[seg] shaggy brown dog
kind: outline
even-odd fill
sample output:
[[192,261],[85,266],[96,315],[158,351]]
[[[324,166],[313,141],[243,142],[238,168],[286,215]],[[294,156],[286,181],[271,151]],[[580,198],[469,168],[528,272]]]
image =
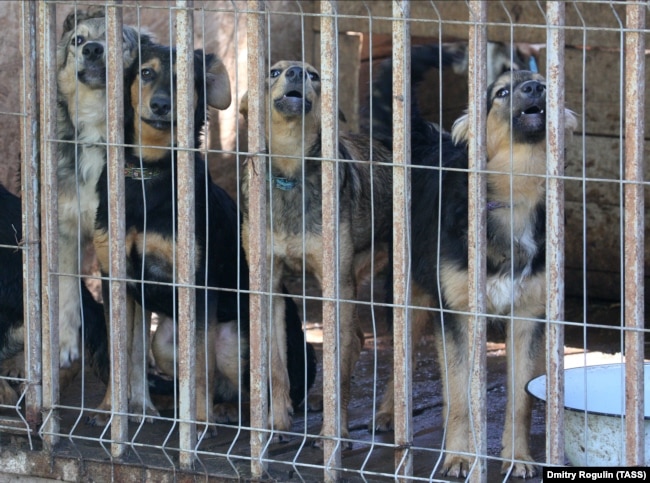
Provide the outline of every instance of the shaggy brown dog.
[[[88,11],[77,10],[70,13],[64,23],[64,33],[57,47],[58,112],[57,125],[58,198],[59,252],[59,317],[60,365],[65,368],[80,357],[79,335],[81,324],[81,299],[79,285],[81,258],[86,246],[92,244],[95,216],[98,204],[96,185],[106,161],[106,28],[103,8],[89,8]],[[128,68],[135,58],[139,44],[146,45],[151,38],[126,24],[123,28],[123,51],[124,67]]]
[[[281,283],[288,269],[313,274],[322,283],[322,252],[321,133],[320,78],[317,70],[309,64],[292,61],[281,61],[271,67],[266,86],[267,134],[270,162],[266,169],[269,177],[268,258],[272,275],[272,291],[276,295],[281,294]],[[338,178],[339,223],[337,230],[339,245],[339,298],[345,302],[340,304],[340,321],[342,437],[348,437],[347,407],[350,399],[350,379],[361,349],[363,336],[358,326],[353,301],[356,297],[356,275],[360,264],[366,263],[373,239],[377,247],[390,239],[392,207],[391,167],[375,164],[371,161],[391,162],[390,153],[380,145],[372,146],[367,137],[340,133],[338,152],[339,159]],[[288,395],[288,379],[282,353],[286,353],[283,313],[284,297],[274,297],[272,313],[273,320],[271,377],[273,390],[273,413],[270,418],[275,429],[285,430],[291,427],[291,407]],[[245,249],[248,254],[249,229],[247,208],[249,192],[248,180],[245,176],[242,184],[243,210],[244,214],[242,236]],[[246,116],[248,104],[245,97],[239,110]]]

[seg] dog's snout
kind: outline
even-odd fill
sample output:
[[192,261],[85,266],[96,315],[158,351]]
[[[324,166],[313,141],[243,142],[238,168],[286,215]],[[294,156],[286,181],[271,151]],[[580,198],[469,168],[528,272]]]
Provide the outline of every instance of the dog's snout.
[[287,79],[294,82],[298,82],[302,83],[303,78],[307,79],[308,77],[307,71],[301,67],[297,66],[293,66],[287,70],[285,75]]
[[154,114],[161,116],[165,116],[169,114],[171,110],[171,99],[167,96],[157,95],[151,98],[150,107]]
[[521,91],[530,97],[535,98],[539,98],[545,94],[546,86],[542,83],[536,80],[530,80],[521,85]]
[[104,52],[104,48],[102,44],[97,42],[89,42],[85,44],[82,50],[82,53],[85,58],[92,61],[101,58]]

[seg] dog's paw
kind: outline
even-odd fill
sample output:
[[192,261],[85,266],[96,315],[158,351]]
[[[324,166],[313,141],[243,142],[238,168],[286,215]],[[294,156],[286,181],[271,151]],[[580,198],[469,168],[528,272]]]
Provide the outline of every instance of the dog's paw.
[[67,327],[61,326],[59,349],[60,353],[60,368],[67,368],[71,366],[73,362],[80,358],[78,334],[78,331],[72,331]]
[[[537,467],[532,463],[510,463],[506,461],[502,465],[501,473],[506,474],[512,468],[510,475],[514,477],[526,479],[535,477],[538,473]],[[516,456],[516,460],[532,460],[532,457],[528,456]]]
[[307,398],[307,407],[308,411],[315,412],[323,412],[323,394],[309,394]]
[[442,474],[448,476],[458,478],[463,478],[467,476],[469,467],[473,463],[469,458],[462,456],[449,454],[445,459],[442,470]]
[[90,426],[105,427],[108,423],[110,419],[110,414],[106,413],[93,413],[86,418],[86,424]]
[[386,412],[378,412],[373,420],[368,423],[368,429],[371,433],[374,425],[374,430],[377,432],[386,432],[394,430],[393,421],[393,414]]
[[161,415],[158,411],[151,403],[147,404],[133,403],[129,403],[129,420],[133,422],[140,423],[140,422],[153,423],[155,418],[159,417]]
[[[349,441],[349,433],[347,429],[342,431],[341,437],[342,441],[340,442],[342,450],[350,450],[354,447],[351,441]],[[312,447],[323,450],[324,444],[324,438],[320,437],[313,440],[312,443]],[[321,435],[322,437],[322,432]]]
[[15,406],[18,401],[18,396],[16,392],[6,380],[0,378],[0,405]]
[[240,422],[240,416],[239,405],[234,403],[218,403],[213,406],[213,413],[215,422],[223,424],[236,424]]
[[292,425],[293,408],[289,400],[287,404],[273,406],[273,411],[269,411],[269,417],[268,421],[270,428],[280,431],[287,431],[291,429]]

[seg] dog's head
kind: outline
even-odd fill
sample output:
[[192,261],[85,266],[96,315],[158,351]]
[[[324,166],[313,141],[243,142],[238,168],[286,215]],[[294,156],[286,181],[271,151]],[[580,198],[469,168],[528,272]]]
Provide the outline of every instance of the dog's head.
[[[488,107],[487,120],[487,139],[488,159],[492,158],[496,153],[505,150],[510,150],[519,145],[537,145],[545,149],[546,127],[546,83],[544,77],[537,73],[523,70],[506,72],[498,76],[495,82],[489,86],[487,96]],[[469,137],[469,123],[468,116],[464,115],[455,122],[452,130],[452,134],[455,142],[467,141]],[[573,132],[577,126],[576,118],[572,111],[565,109],[565,124],[567,132]]]
[[[106,28],[104,12],[103,8],[90,8],[86,10],[76,10],[70,13],[64,22],[64,30],[60,41],[57,47],[57,62],[59,74],[59,85],[64,94],[72,92],[76,89],[104,89],[106,85]],[[133,62],[137,54],[139,43],[145,44],[151,41],[151,36],[146,33],[141,33],[136,29],[127,25],[123,25],[123,49],[124,67],[128,68]]]
[[[135,153],[145,161],[153,162],[161,159],[168,154],[168,150],[148,146],[168,148],[175,144],[176,103],[176,53],[174,49],[166,46],[152,44],[142,47],[139,59],[135,61],[127,73],[126,84],[125,118],[127,143],[139,145]],[[194,55],[194,108],[195,145],[199,145],[201,132],[206,120],[206,105],[219,109],[226,109],[231,103],[230,81],[225,67],[219,59],[211,54],[204,55],[202,50],[195,50]]]
[[[270,107],[270,112],[267,112],[267,137],[273,143],[278,145],[284,141],[290,141],[299,148],[301,143],[296,141],[304,130],[305,135],[309,137],[318,135],[320,131],[320,102],[321,84],[319,72],[310,64],[297,61],[282,60],[276,63],[270,68],[266,83],[266,98],[265,107]],[[247,119],[248,111],[248,97],[246,92],[240,103],[240,111]]]

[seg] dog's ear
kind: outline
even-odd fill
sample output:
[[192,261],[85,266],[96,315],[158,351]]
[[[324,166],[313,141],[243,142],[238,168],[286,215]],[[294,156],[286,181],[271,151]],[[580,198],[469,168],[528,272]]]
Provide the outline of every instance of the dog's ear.
[[[231,92],[229,76],[224,64],[215,55],[207,54],[205,60],[206,69],[205,76],[205,80],[206,100],[208,105],[217,109],[225,109],[229,107],[231,103]],[[202,53],[199,49],[196,54]]]
[[452,139],[455,144],[459,144],[463,142],[467,142],[469,138],[469,117],[467,112],[455,121],[452,127]]
[[242,97],[241,101],[240,102],[239,111],[243,116],[246,121],[248,120],[248,92],[246,91]]
[[[339,108],[338,113],[338,117],[339,121],[343,122],[347,122],[347,120],[343,112]],[[241,109],[240,110],[241,112]]]
[[95,5],[96,6],[91,6],[86,10],[74,10],[70,12],[64,21],[63,28],[63,34],[70,31],[74,29],[77,23],[84,20],[91,18],[97,18],[105,16],[105,11],[103,6]]

